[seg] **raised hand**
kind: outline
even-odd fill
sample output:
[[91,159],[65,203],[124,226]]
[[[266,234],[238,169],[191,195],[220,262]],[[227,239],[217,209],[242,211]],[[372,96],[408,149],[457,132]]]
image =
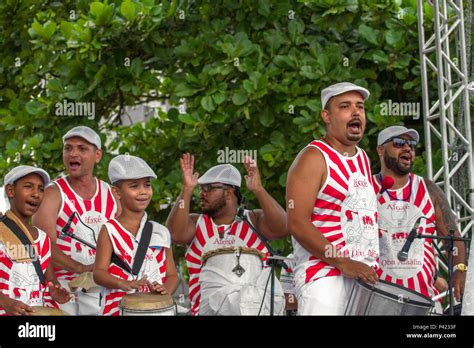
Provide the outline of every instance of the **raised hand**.
[[254,160],[249,156],[245,156],[244,161],[244,166],[247,172],[247,175],[245,175],[246,185],[249,190],[254,193],[256,193],[264,188],[263,187],[261,183],[261,181],[259,171],[255,160]]
[[198,178],[199,174],[197,172],[193,173],[194,167],[194,156],[186,152],[180,159],[181,168],[182,172],[182,179],[183,187],[189,189],[193,189],[197,186],[198,182]]

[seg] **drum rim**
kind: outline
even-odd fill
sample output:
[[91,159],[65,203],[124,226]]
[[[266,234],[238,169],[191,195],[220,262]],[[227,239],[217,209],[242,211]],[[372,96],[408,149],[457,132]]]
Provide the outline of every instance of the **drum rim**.
[[[425,303],[415,300],[407,299],[403,298],[403,302],[407,304],[411,304],[423,307],[429,308],[434,306],[434,302],[430,298],[423,295],[413,290],[399,285],[395,283],[393,283],[379,279],[378,282],[388,285],[393,286],[402,290],[407,291],[424,299],[429,303]],[[394,300],[393,294],[375,287],[374,285],[363,282],[360,280],[357,282],[365,288],[388,297]],[[400,298],[395,298],[398,299]]]
[[144,309],[142,310],[138,309],[134,309],[123,307],[123,306],[120,302],[118,306],[121,311],[121,312],[125,310],[126,311],[136,313],[145,313],[143,314],[150,313],[166,311],[172,309],[174,309],[174,312],[177,313],[177,308],[175,303],[166,307],[151,309]]

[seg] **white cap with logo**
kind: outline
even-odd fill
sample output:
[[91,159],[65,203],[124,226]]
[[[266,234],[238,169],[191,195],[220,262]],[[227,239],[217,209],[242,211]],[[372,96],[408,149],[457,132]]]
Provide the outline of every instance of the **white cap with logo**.
[[118,155],[110,161],[108,169],[108,175],[109,179],[112,184],[120,180],[124,180],[139,179],[149,177],[155,179],[157,178],[156,174],[144,160],[138,157],[129,155]]
[[68,139],[74,137],[80,137],[84,139],[88,142],[94,145],[99,149],[101,148],[101,140],[99,135],[92,129],[86,126],[77,126],[68,131],[63,137],[63,143]]
[[383,130],[379,133],[378,138],[377,144],[380,145],[384,144],[387,141],[394,137],[396,137],[405,134],[409,135],[412,139],[418,142],[419,140],[419,136],[418,132],[414,129],[409,129],[403,126],[392,126]]
[[50,178],[48,173],[44,170],[40,168],[27,165],[20,165],[15,167],[11,170],[5,175],[3,185],[5,186],[9,184],[13,184],[19,179],[29,174],[34,173],[40,175],[42,179],[45,187],[50,183]]
[[349,82],[341,82],[332,85],[322,90],[321,95],[322,108],[324,109],[327,103],[331,97],[339,95],[347,92],[354,91],[358,92],[363,96],[364,101],[370,96],[370,92],[366,89]]
[[236,186],[240,188],[241,184],[241,175],[237,168],[230,164],[223,164],[212,167],[203,174],[198,180],[198,184],[203,185],[203,184],[220,183]]

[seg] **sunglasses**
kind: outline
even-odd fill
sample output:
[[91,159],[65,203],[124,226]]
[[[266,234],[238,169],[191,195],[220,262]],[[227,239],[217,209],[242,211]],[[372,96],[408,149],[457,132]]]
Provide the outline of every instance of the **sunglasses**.
[[410,148],[411,150],[415,151],[416,147],[418,143],[417,141],[410,139],[406,139],[398,137],[394,137],[386,141],[384,144],[391,142],[392,142],[394,147],[397,148],[403,148],[406,143]]
[[201,192],[209,192],[215,189],[226,189],[230,188],[230,186],[220,185],[214,185],[214,186],[210,184],[203,184],[205,185],[200,185],[199,188]]

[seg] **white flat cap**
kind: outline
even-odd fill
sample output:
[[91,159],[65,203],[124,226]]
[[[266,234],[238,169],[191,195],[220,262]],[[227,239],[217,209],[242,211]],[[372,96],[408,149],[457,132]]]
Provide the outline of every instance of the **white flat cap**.
[[36,173],[36,174],[40,175],[43,180],[44,186],[47,186],[50,182],[50,178],[48,173],[44,170],[40,168],[26,165],[20,165],[15,167],[11,170],[5,175],[3,185],[5,186],[8,184],[13,184],[19,179],[23,177],[32,173]]
[[212,167],[203,174],[198,180],[198,184],[222,183],[225,184],[236,186],[240,188],[241,184],[241,175],[237,168],[230,164],[223,164]]
[[378,138],[377,144],[380,145],[384,144],[386,141],[394,137],[400,136],[401,135],[406,134],[412,137],[412,139],[418,142],[419,140],[419,136],[418,132],[414,129],[409,129],[403,126],[392,126],[383,130],[379,133]]
[[114,183],[120,180],[124,180],[139,179],[149,177],[155,179],[157,178],[156,174],[144,160],[138,157],[129,155],[118,155],[110,161],[108,169],[108,174],[110,182]]
[[92,129],[86,126],[77,126],[68,131],[63,137],[63,143],[68,139],[74,137],[80,137],[84,139],[88,142],[94,145],[99,149],[101,148],[101,140],[99,135]]
[[355,91],[360,93],[363,97],[364,101],[370,96],[370,92],[366,89],[349,82],[341,82],[332,85],[322,90],[321,94],[322,108],[324,109],[327,103],[331,97],[335,96],[351,91]]

